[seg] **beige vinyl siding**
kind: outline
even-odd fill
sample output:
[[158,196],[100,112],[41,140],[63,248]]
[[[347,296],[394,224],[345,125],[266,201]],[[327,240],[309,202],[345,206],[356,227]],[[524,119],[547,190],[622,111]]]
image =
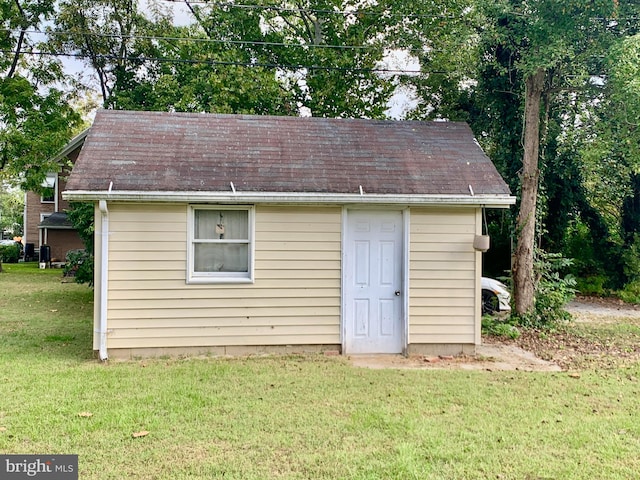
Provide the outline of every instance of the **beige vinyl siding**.
[[198,347],[307,344],[340,344],[340,246],[341,208],[334,208],[257,206],[255,212],[255,280],[253,284],[186,284],[187,234],[187,205],[109,204],[110,218],[108,348]]
[[410,257],[409,344],[474,344],[477,340],[477,325],[476,318],[478,309],[476,272],[479,265],[479,254],[473,250],[473,240],[478,228],[478,220],[477,209],[449,208],[451,209],[411,209],[410,234]]

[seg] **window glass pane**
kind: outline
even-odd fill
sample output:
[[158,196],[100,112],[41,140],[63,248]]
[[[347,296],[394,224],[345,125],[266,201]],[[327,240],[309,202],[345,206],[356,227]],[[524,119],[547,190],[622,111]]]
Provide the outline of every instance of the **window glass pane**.
[[42,202],[54,202],[55,198],[55,190],[52,188],[44,188],[42,194]]
[[194,260],[194,271],[199,272],[248,272],[248,244],[217,244],[194,244],[195,255]]
[[194,239],[209,239],[248,240],[248,211],[244,210],[209,210],[202,209],[195,211]]

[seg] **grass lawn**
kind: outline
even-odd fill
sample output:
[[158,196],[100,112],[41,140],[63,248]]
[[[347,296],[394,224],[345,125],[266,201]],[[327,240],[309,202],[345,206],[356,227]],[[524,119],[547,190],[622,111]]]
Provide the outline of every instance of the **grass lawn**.
[[640,364],[619,368],[581,371],[579,376],[565,373],[542,373],[448,370],[374,370],[354,368],[341,357],[308,356],[145,360],[102,364],[92,358],[91,346],[92,292],[85,286],[62,282],[60,270],[39,270],[36,264],[5,265],[0,280],[0,453],[79,453],[80,479],[503,479],[637,479],[640,471]]

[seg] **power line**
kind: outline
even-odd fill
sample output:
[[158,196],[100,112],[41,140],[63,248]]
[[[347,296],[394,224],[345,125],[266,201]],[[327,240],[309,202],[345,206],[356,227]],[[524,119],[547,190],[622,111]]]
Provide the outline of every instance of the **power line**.
[[[33,35],[75,36],[129,40],[141,40],[175,42],[191,42],[205,44],[236,45],[242,45],[262,47],[279,47],[286,48],[339,50],[346,51],[376,51],[381,48],[373,45],[353,45],[319,44],[310,43],[310,44],[246,40],[217,39],[198,37],[181,37],[146,35],[134,35],[114,34],[83,31],[47,31],[0,28],[0,31],[15,34],[22,32]],[[443,50],[430,47],[428,49],[422,48],[414,48],[398,47],[392,50],[398,50],[418,57],[428,54],[442,52]]]
[[82,31],[56,31],[52,30],[45,32],[36,30],[4,29],[0,28],[1,31],[15,34],[21,32],[29,34],[56,35],[76,35],[88,37],[128,39],[133,40],[137,39],[144,40],[171,41],[182,41],[202,43],[242,45],[269,46],[300,48],[312,48],[331,49],[354,50],[372,50],[378,48],[374,46],[360,45],[311,44],[307,44],[276,42],[243,40],[215,39],[199,37],[178,37],[164,36],[142,35],[133,35],[113,34]]
[[[379,73],[393,75],[419,75],[438,74],[445,75],[454,72],[436,71],[427,72],[418,70],[376,68],[342,67],[330,66],[295,64],[287,64],[260,62],[223,61],[209,60],[183,59],[139,56],[139,57],[120,56],[108,54],[99,54],[94,57],[99,59],[129,61],[134,62],[151,62],[185,64],[198,64],[216,66],[236,66],[252,68],[270,68],[290,70],[300,70],[305,69],[309,71],[335,71],[361,73]],[[17,55],[52,56],[57,57],[86,58],[86,55],[76,53],[31,51],[18,51]],[[7,50],[0,50],[0,53],[9,54],[16,54],[16,52]]]

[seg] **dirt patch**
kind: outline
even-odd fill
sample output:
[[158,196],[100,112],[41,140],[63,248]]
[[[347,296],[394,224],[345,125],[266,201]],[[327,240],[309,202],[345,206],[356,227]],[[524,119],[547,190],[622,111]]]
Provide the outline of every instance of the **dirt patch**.
[[390,368],[403,369],[451,369],[495,371],[499,370],[524,371],[561,371],[561,367],[553,362],[539,358],[534,354],[514,345],[499,343],[487,343],[477,347],[476,355],[442,356],[437,357],[423,356],[412,356],[406,357],[399,355],[356,355],[347,357],[353,366],[376,369]]
[[566,306],[575,321],[552,332],[544,331],[524,330],[518,339],[499,338],[483,336],[483,344],[477,348],[476,355],[472,356],[441,357],[380,355],[370,356],[352,356],[348,358],[354,366],[370,368],[386,368],[494,370],[545,371],[575,371],[588,368],[605,369],[626,367],[640,362],[640,306],[626,304],[618,299],[579,297]]
[[560,366],[564,370],[601,369],[624,368],[640,362],[640,306],[627,304],[617,299],[611,298],[580,297],[566,305],[567,309],[572,315],[574,322],[552,331],[524,330],[520,337],[514,340],[489,338],[485,341],[513,345],[535,354],[538,358],[552,362]]

